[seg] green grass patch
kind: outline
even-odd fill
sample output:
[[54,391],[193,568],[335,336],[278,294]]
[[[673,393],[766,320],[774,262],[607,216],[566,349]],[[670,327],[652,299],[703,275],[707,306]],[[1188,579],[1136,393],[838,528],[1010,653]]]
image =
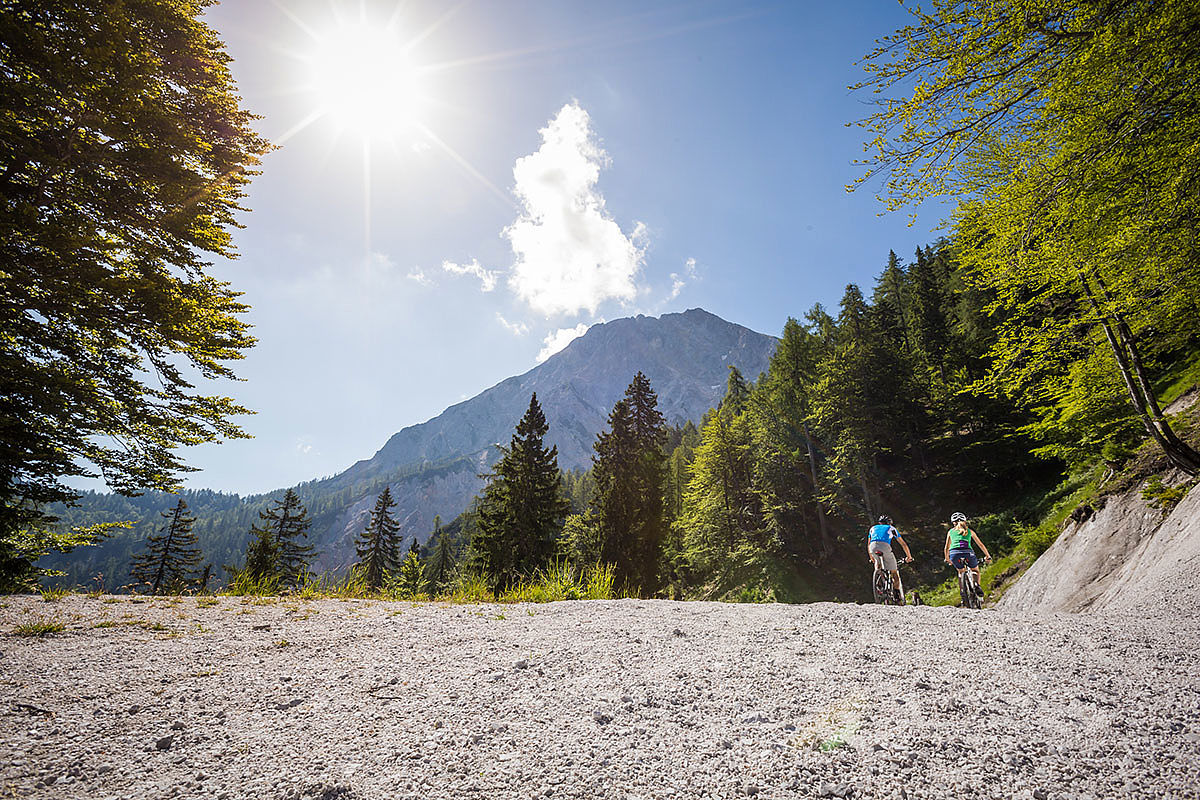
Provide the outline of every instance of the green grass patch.
[[23,637],[44,637],[53,634],[65,631],[65,626],[62,622],[47,620],[41,620],[36,622],[25,623],[17,626],[12,632],[12,635]]
[[56,602],[67,596],[70,592],[66,588],[49,587],[43,588],[40,592],[43,602]]

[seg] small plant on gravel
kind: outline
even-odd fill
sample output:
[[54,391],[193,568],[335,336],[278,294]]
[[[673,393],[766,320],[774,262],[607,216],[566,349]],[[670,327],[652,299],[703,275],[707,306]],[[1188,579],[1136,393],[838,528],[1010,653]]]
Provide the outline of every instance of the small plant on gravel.
[[121,602],[118,598],[109,596],[103,599],[101,603],[108,604],[115,604]]
[[612,598],[615,578],[615,565],[606,563],[598,563],[587,572],[584,590],[584,598],[592,600]]
[[449,592],[445,595],[445,599],[457,603],[483,602],[491,599],[491,594],[486,577],[477,573],[465,572],[459,574],[453,583]]
[[281,584],[279,577],[274,575],[262,576],[253,576],[243,571],[238,571],[230,583],[221,593],[228,596],[252,597],[273,596],[280,594]]
[[61,632],[65,630],[65,625],[59,621],[41,620],[40,621],[27,623],[18,626],[12,631],[12,635],[24,637],[43,637],[52,634]]
[[56,602],[69,594],[69,590],[63,588],[53,587],[49,587],[41,590],[40,592],[43,602]]
[[219,601],[215,597],[207,596],[202,596],[197,598],[196,603],[197,607],[212,607],[218,605]]
[[281,638],[281,639],[273,643],[273,646],[280,648],[284,648],[289,646],[291,644],[288,640]]

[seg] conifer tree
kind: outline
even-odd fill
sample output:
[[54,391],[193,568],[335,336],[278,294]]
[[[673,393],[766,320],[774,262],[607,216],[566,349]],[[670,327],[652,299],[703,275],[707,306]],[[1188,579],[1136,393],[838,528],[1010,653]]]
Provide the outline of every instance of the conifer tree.
[[498,595],[521,577],[528,576],[545,565],[554,552],[556,539],[569,507],[562,493],[556,446],[546,448],[543,439],[550,428],[534,393],[529,406],[519,423],[508,447],[501,447],[501,457],[494,469],[479,506],[478,530],[472,539],[472,549],[488,577],[494,594]]
[[667,474],[667,457],[663,449],[666,438],[665,420],[657,409],[657,397],[644,375],[639,371],[609,416],[610,430],[598,435],[593,460],[597,490],[593,505],[600,531],[602,561],[613,564],[616,581],[647,594],[656,592],[661,582],[662,547],[668,533],[664,502]]
[[805,549],[799,537],[812,515],[816,518],[820,552],[823,557],[832,552],[832,541],[820,495],[817,446],[810,430],[810,417],[812,413],[811,390],[818,377],[821,349],[820,339],[792,318],[788,318],[765,377],[757,388],[750,406],[753,419],[752,432],[758,452],[755,469],[765,513],[764,521],[779,539],[794,550]]
[[307,510],[293,490],[288,489],[283,499],[275,502],[274,507],[259,513],[263,527],[272,533],[276,564],[273,570],[285,585],[294,586],[298,585],[315,550],[314,546],[301,542],[307,539],[307,532],[311,525]]
[[248,547],[242,572],[248,577],[256,580],[264,578],[278,576],[279,561],[277,548],[274,534],[269,527],[255,525],[251,527],[252,540]]
[[451,550],[449,538],[442,529],[440,516],[435,516],[434,527],[429,543],[432,552],[425,566],[425,580],[429,587],[431,593],[437,595],[448,583],[455,567],[453,554]]
[[148,538],[145,551],[135,556],[131,566],[131,575],[136,582],[150,585],[152,594],[156,595],[162,590],[181,590],[191,580],[202,559],[195,533],[191,530],[196,518],[187,515],[187,503],[181,497],[172,512],[162,512],[161,516],[167,520],[157,534],[151,534]]
[[397,571],[400,562],[398,554],[399,540],[399,524],[389,512],[394,504],[390,492],[390,487],[385,487],[378,497],[367,526],[356,542],[356,551],[359,559],[358,568],[369,589],[377,590],[381,588],[389,577]]
[[425,583],[422,566],[416,550],[411,548],[399,569],[398,584],[402,592],[408,597],[412,598],[420,593]]

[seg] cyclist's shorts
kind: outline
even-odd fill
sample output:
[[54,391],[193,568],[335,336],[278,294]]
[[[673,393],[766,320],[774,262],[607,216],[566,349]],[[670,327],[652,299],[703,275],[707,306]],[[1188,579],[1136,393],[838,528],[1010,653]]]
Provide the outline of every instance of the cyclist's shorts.
[[973,568],[978,567],[979,562],[977,557],[973,551],[969,549],[950,550],[949,557],[950,563],[957,569],[962,569],[964,565]]
[[885,568],[890,571],[894,571],[898,570],[898,564],[890,543],[874,541],[870,543],[870,548],[869,552],[874,555],[879,555],[883,557]]

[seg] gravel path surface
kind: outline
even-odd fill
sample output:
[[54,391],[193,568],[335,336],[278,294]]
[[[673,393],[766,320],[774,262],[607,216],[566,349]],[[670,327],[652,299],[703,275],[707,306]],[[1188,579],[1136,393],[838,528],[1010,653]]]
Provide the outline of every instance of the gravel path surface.
[[[179,797],[371,800],[375,798],[658,798],[931,797],[1036,798],[1197,797],[1200,771],[1200,663],[1197,620],[818,604],[799,606],[623,601],[464,606],[356,601],[268,602],[69,597],[54,603],[24,596],[0,599],[0,795],[35,798]],[[40,619],[63,622],[68,630],[42,638],[13,636],[15,626]]]

